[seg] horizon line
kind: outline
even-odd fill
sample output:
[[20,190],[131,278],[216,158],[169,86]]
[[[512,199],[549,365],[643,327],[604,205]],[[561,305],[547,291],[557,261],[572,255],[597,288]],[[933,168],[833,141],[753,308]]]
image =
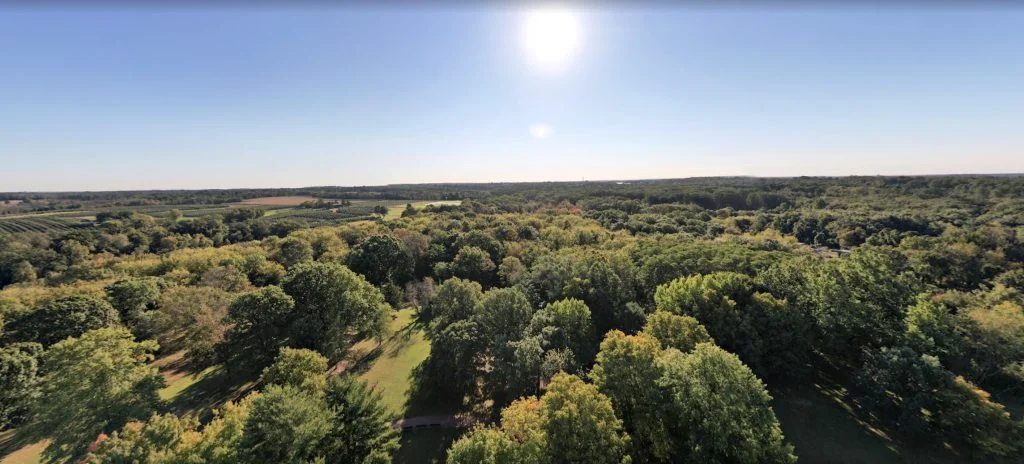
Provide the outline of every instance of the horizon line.
[[594,183],[635,182],[676,181],[695,179],[797,179],[878,178],[937,177],[1005,177],[1024,176],[1024,172],[1008,172],[964,173],[899,174],[880,174],[818,175],[761,176],[755,175],[721,175],[657,178],[584,179],[571,181],[564,180],[552,181],[509,181],[395,183],[372,185],[312,185],[293,187],[246,187],[178,188],[89,190],[47,190],[31,191],[27,190],[11,191],[0,191],[0,195],[31,194],[113,193],[178,192],[223,191],[268,190],[295,190],[325,188],[378,188],[406,186],[481,185],[542,184],[571,184]]

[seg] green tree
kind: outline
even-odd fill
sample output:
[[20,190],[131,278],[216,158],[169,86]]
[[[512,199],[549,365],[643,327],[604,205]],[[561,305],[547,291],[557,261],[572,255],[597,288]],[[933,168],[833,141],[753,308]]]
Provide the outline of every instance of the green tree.
[[230,402],[213,412],[214,418],[199,431],[199,421],[190,416],[178,417],[173,414],[154,414],[145,423],[131,422],[105,440],[101,440],[85,461],[91,464],[177,463],[239,464],[243,462],[244,452],[240,445],[252,402],[261,395],[255,393],[236,403]]
[[932,299],[926,295],[919,295],[916,304],[908,308],[906,318],[906,340],[908,345],[918,352],[930,354],[948,362],[955,362],[965,355],[965,341],[958,331],[956,318],[946,306]]
[[250,283],[256,286],[261,287],[279,284],[285,273],[283,266],[278,263],[270,261],[263,254],[250,254],[245,256],[243,260],[240,264],[240,270],[245,273]]
[[384,404],[381,395],[362,382],[349,375],[330,377],[325,390],[325,399],[328,406],[334,413],[332,420],[332,428],[323,446],[327,453],[327,462],[346,462],[366,464],[387,464],[392,462],[393,455],[399,449],[399,434],[391,425],[392,415]]
[[326,384],[326,378],[328,366],[328,360],[317,352],[305,349],[297,349],[285,347],[281,351],[274,363],[263,371],[260,381],[266,385],[290,386],[313,392],[319,392],[323,390]]
[[496,268],[495,264],[491,260],[489,254],[485,251],[479,248],[471,246],[467,246],[460,249],[453,260],[449,269],[452,274],[457,277],[488,284],[493,280],[493,273]]
[[22,260],[12,266],[10,273],[11,274],[10,278],[12,283],[29,282],[36,280],[37,274],[35,269],[29,261]]
[[642,461],[666,461],[677,452],[671,439],[663,410],[664,404],[663,392],[659,389],[658,382],[664,372],[660,363],[662,351],[659,341],[647,334],[628,336],[620,331],[614,330],[605,335],[591,375],[601,392],[609,397],[618,417],[622,419],[626,430],[633,439],[633,456]]
[[855,359],[863,348],[876,348],[894,343],[905,331],[904,321],[906,309],[913,303],[917,290],[916,280],[904,257],[894,250],[863,246],[856,249],[848,259],[838,260],[810,268],[806,287],[799,291],[810,301],[810,305],[825,351],[849,358],[852,352]]
[[616,418],[610,401],[593,386],[584,382],[578,377],[562,373],[554,377],[545,394],[539,401],[534,396],[514,402],[503,410],[500,428],[479,428],[465,435],[452,445],[448,453],[448,464],[475,463],[602,463],[617,464],[631,462],[628,455],[629,437],[622,430],[621,421]]
[[436,332],[455,322],[468,319],[475,315],[483,293],[479,283],[463,279],[453,278],[445,281],[438,286],[430,299],[429,308],[429,314],[431,318],[431,331]]
[[520,339],[531,319],[533,312],[531,305],[525,296],[520,290],[513,288],[502,288],[490,290],[482,295],[476,317],[485,336],[492,348],[500,348],[508,342]]
[[0,348],[0,430],[18,426],[26,418],[27,410],[33,399],[38,395],[39,369],[39,359],[42,353],[42,346],[37,343],[25,342],[27,343],[16,343]]
[[569,249],[561,252],[544,255],[537,259],[519,285],[532,290],[530,296],[534,303],[540,305],[567,298],[576,298],[584,301],[590,310],[596,332],[600,336],[611,329],[636,330],[641,327],[645,316],[641,308],[633,303],[640,300],[637,290],[639,283],[636,268],[627,254],[592,250]]
[[[488,379],[488,387],[495,392],[500,392],[504,396],[496,400],[500,403],[515,397],[537,385],[536,378],[539,374],[541,354],[534,356],[536,362],[523,365],[527,358],[522,350],[528,348],[519,343],[532,315],[532,309],[524,294],[516,288],[502,288],[489,291],[483,294],[475,320],[479,326],[481,337],[485,344],[485,361],[494,367]],[[525,379],[523,373],[530,373]],[[517,357],[516,351],[521,351]],[[537,354],[536,349],[531,352]]]
[[217,348],[219,354],[227,366],[250,366],[257,370],[269,364],[277,354],[280,348],[288,344],[292,336],[292,322],[296,316],[294,300],[278,286],[268,286],[253,292],[239,296],[229,306],[226,321],[230,326],[223,341]]
[[201,274],[197,286],[211,287],[230,292],[239,292],[244,291],[250,287],[250,283],[245,273],[230,264],[210,268]]
[[291,268],[300,263],[311,261],[313,258],[313,249],[311,245],[305,241],[295,237],[285,237],[278,245],[277,251],[274,256],[275,260],[287,268]]
[[967,360],[963,362],[969,365],[968,372],[979,382],[985,382],[991,378],[1009,375],[1009,384],[1018,383],[1017,389],[1024,378],[1019,371],[1024,367],[1024,307],[1012,301],[1001,301],[970,308],[958,319],[958,331],[966,334],[969,341],[969,355]]
[[507,286],[513,286],[519,283],[527,273],[527,269],[520,259],[514,256],[506,256],[498,267],[498,275],[503,283]]
[[116,281],[106,288],[107,298],[120,315],[122,320],[133,323],[138,320],[143,312],[155,309],[161,294],[159,279],[153,278],[129,278]]
[[663,349],[674,348],[684,353],[690,352],[698,343],[714,343],[714,341],[697,319],[689,316],[682,316],[663,311],[657,311],[648,317],[642,333],[652,336],[659,341]]
[[500,351],[501,355],[492,362],[495,366],[493,384],[501,388],[510,397],[516,397],[524,395],[538,395],[541,385],[543,364],[545,360],[544,351],[539,337],[525,337],[525,338],[507,343],[507,350]]
[[351,345],[353,339],[360,335],[380,337],[386,329],[390,310],[381,293],[361,276],[341,265],[329,263],[302,263],[292,269],[283,282],[283,290],[294,299],[297,315],[292,338],[297,347],[315,349],[331,359],[335,359]]
[[419,212],[412,204],[407,204],[404,210],[402,211],[401,216],[403,218],[408,217],[412,217],[416,216]]
[[569,350],[580,364],[586,366],[593,362],[597,344],[595,332],[591,318],[590,310],[583,301],[576,299],[566,299],[551,303],[534,314],[526,331],[530,335],[539,337],[544,350]]
[[232,294],[212,287],[194,287],[180,286],[171,288],[163,293],[158,304],[159,309],[153,312],[142,329],[147,333],[151,333],[166,350],[185,350],[186,357],[199,368],[211,365],[215,362],[216,347],[222,340],[227,329],[226,319]]
[[747,462],[770,463],[792,463],[796,461],[792,446],[786,443],[779,424],[770,406],[771,398],[762,382],[736,356],[708,343],[697,344],[691,353],[685,355],[670,349],[663,361],[665,372],[657,386],[667,394],[666,421],[670,428],[670,434],[676,441],[674,448],[677,459],[684,462],[722,463]]
[[727,272],[719,272],[706,275],[696,275],[678,279],[657,288],[655,299],[658,310],[696,318],[716,341],[737,354],[756,371],[765,376],[790,376],[804,371],[810,358],[813,326],[809,315],[770,294],[756,292],[755,281],[746,275]]
[[137,422],[129,423],[119,430],[112,433],[110,437],[99,441],[94,450],[84,461],[91,464],[118,464],[174,462],[179,449],[183,444],[183,437],[188,433],[194,433],[199,424],[198,420],[188,416],[180,418],[171,413],[153,415],[144,423]]
[[119,321],[118,313],[106,300],[86,295],[70,295],[45,302],[33,312],[12,322],[7,329],[18,341],[32,341],[48,346],[70,337],[77,337],[90,330],[118,325]]
[[163,377],[149,365],[158,346],[154,341],[137,342],[126,328],[103,328],[87,332],[77,339],[71,338],[55,344],[44,355],[39,397],[30,406],[32,420],[18,431],[27,438],[37,440],[48,438],[52,440],[43,453],[48,462],[74,461],[85,455],[87,446],[101,433],[109,433],[120,428],[130,421],[144,419],[163,406],[157,391],[166,385]]
[[482,428],[471,431],[451,445],[447,453],[447,464],[541,464],[549,461],[543,460],[527,460],[521,453],[521,445],[500,430],[491,428]]
[[388,283],[403,285],[412,277],[413,267],[413,260],[402,241],[393,235],[374,235],[353,248],[348,257],[348,266],[354,271],[364,276],[371,283],[378,286]]
[[629,445],[629,438],[622,430],[622,422],[616,417],[610,400],[599,392],[595,386],[585,383],[578,377],[566,374],[559,374],[554,377],[541,401],[541,412],[543,416],[549,454],[553,463],[620,463],[626,455]]
[[369,464],[389,464],[398,446],[398,434],[390,425],[390,415],[379,394],[351,376],[330,377],[322,391],[313,391],[292,386],[271,385],[253,400],[244,428],[244,433],[238,446],[249,462],[311,462],[315,461]]
[[69,239],[61,242],[58,246],[57,250],[62,262],[66,266],[74,266],[84,263],[89,257],[91,252],[88,246],[84,245],[76,240]]
[[449,325],[439,332],[431,335],[431,351],[423,365],[427,379],[426,383],[432,391],[449,398],[454,398],[461,401],[463,397],[474,392],[477,384],[479,370],[483,367],[483,353],[486,348],[486,343],[476,322],[471,320],[461,320]]
[[454,246],[458,251],[466,247],[474,247],[486,251],[490,257],[492,262],[501,262],[503,256],[505,252],[505,248],[501,241],[498,240],[488,233],[478,229],[474,229],[458,236],[455,241]]
[[856,393],[866,407],[884,420],[894,424],[903,433],[913,438],[932,440],[939,438],[978,456],[1008,456],[1022,452],[1022,426],[1011,419],[1009,414],[1001,404],[991,401],[987,393],[941,367],[937,358],[927,355],[920,355],[908,347],[886,348],[869,352],[862,368],[857,374]]
[[324,440],[331,431],[333,412],[321,395],[304,391],[292,386],[270,385],[264,392],[253,400],[250,412],[245,424],[240,447],[249,462],[304,463],[326,458],[322,445]]

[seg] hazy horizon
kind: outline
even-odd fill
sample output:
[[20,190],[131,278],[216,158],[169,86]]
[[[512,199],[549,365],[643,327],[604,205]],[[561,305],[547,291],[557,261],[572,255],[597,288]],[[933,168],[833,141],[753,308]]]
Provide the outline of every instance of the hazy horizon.
[[0,9],[0,172],[0,192],[26,192],[264,188],[406,184],[636,180],[718,176],[796,177],[801,176],[994,174],[1024,173],[1024,54],[1024,9],[834,8],[823,9],[637,8],[551,10],[535,6],[531,9],[326,8],[268,9]]
[[410,186],[518,184],[563,184],[594,183],[668,182],[698,179],[777,179],[781,180],[807,178],[816,179],[827,179],[889,177],[1015,177],[1024,176],[1024,172],[998,172],[982,173],[962,172],[964,173],[922,174],[894,174],[862,175],[858,174],[842,175],[785,175],[775,176],[735,175],[650,178],[618,178],[563,180],[499,181],[391,183],[385,184],[326,184],[316,185],[270,186],[251,185],[235,187],[156,188],[121,189],[57,190],[14,190],[0,191],[0,194],[37,194],[135,192],[234,190],[268,190],[272,189],[291,190],[326,188],[362,188]]

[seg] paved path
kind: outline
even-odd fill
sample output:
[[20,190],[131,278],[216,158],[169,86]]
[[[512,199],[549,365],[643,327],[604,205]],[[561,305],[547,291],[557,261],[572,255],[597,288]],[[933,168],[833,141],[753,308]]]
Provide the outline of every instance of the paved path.
[[434,427],[451,428],[456,426],[457,422],[455,416],[447,415],[445,416],[420,416],[404,418],[392,422],[392,427],[398,429],[406,429],[430,427]]
[[437,416],[418,416],[399,419],[391,423],[392,427],[398,429],[409,429],[435,427],[446,428],[468,428],[478,423],[476,419],[472,417],[464,415],[441,415]]

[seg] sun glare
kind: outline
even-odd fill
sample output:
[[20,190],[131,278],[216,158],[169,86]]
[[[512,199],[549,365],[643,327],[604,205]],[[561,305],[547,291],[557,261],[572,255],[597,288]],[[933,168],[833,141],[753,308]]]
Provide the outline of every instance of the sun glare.
[[580,43],[580,27],[578,17],[570,11],[562,8],[545,8],[528,13],[523,29],[522,40],[528,58],[532,65],[539,69],[547,71],[557,71],[563,69],[573,55]]

